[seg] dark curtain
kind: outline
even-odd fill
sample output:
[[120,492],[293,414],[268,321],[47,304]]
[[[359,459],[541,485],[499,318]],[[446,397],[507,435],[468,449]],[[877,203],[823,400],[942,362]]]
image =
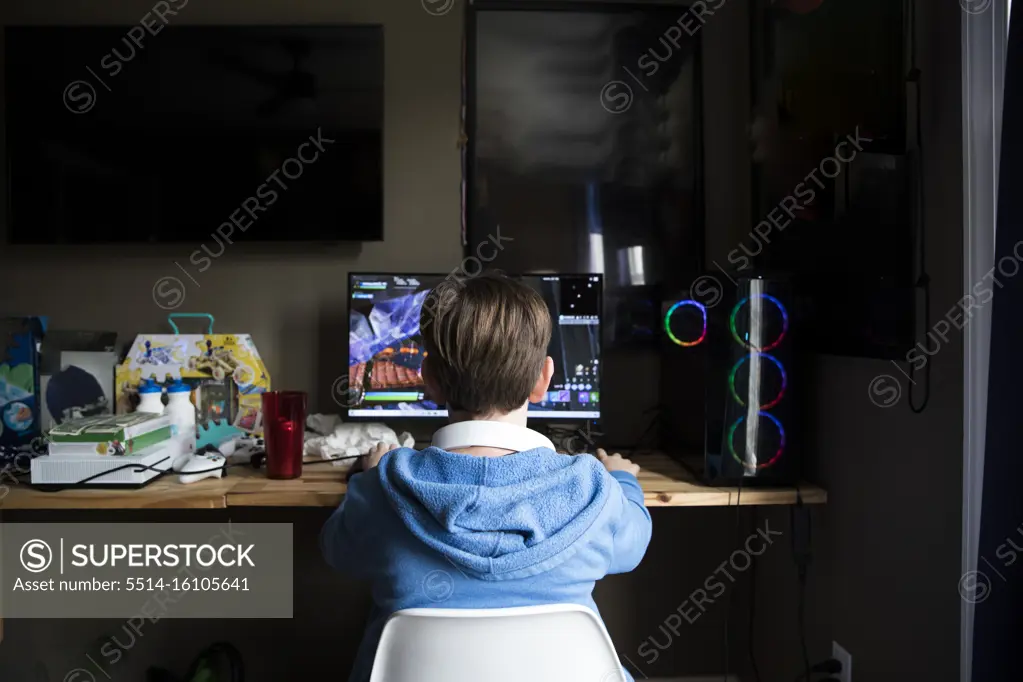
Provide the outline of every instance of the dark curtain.
[[1019,192],[1023,184],[1023,6],[1011,21],[1006,66],[1000,166],[995,268],[989,282],[994,290],[984,474],[977,574],[964,577],[962,596],[976,602],[972,676],[973,682],[996,682],[1021,679],[1019,650],[1023,642],[1023,414],[1023,356],[1023,198]]

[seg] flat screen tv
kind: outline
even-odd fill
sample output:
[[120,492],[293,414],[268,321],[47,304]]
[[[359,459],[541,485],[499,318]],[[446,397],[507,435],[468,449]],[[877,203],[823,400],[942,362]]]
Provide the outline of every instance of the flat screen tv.
[[382,240],[383,31],[380,26],[182,26],[152,14],[135,26],[7,26],[4,31],[6,157],[7,167],[7,241],[11,243],[74,244],[163,242],[204,242],[219,234],[234,242]]

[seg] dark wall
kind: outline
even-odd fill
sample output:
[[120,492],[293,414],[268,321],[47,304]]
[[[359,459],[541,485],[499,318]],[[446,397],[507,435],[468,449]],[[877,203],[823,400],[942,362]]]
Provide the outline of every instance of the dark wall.
[[[816,358],[809,423],[814,424],[808,462],[830,495],[828,505],[814,513],[814,557],[807,594],[807,633],[813,661],[829,656],[833,639],[853,656],[855,679],[886,682],[909,679],[956,681],[959,675],[959,638],[962,487],[962,335],[954,331],[931,359],[931,400],[922,415],[909,411],[910,381],[891,363],[835,357]],[[932,283],[931,324],[946,315],[962,297],[963,231],[960,66],[960,9],[956,3],[917,3],[923,95],[923,134],[927,162],[924,181],[928,263]],[[796,611],[798,591],[791,559],[783,553],[770,553],[764,563],[755,633],[764,680],[793,679],[801,666]],[[918,405],[923,399],[923,376],[918,371],[913,396]],[[871,381],[883,374],[883,395],[871,394]],[[774,509],[767,516],[787,525],[787,510]],[[885,408],[875,405],[871,399],[893,403]]]

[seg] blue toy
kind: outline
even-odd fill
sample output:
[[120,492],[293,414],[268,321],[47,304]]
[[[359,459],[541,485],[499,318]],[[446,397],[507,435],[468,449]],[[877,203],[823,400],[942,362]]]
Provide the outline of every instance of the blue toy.
[[205,424],[197,424],[196,431],[196,452],[207,446],[219,447],[222,443],[250,435],[241,429],[227,423],[226,420],[215,421],[211,421]]

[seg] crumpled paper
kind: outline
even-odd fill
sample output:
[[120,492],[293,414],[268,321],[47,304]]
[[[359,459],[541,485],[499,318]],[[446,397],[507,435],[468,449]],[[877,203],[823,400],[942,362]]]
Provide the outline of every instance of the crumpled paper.
[[[394,430],[381,423],[341,423],[340,418],[335,415],[326,415],[318,414],[307,417],[307,427],[318,435],[307,438],[304,444],[304,454],[327,460],[365,455],[380,442],[397,444],[402,447],[414,447],[415,440],[407,431],[398,436]],[[348,468],[354,464],[355,459],[345,459],[335,462],[334,466]]]
[[314,414],[308,416],[306,422],[307,429],[321,436],[325,436],[331,434],[337,426],[342,423],[340,416],[335,414]]

